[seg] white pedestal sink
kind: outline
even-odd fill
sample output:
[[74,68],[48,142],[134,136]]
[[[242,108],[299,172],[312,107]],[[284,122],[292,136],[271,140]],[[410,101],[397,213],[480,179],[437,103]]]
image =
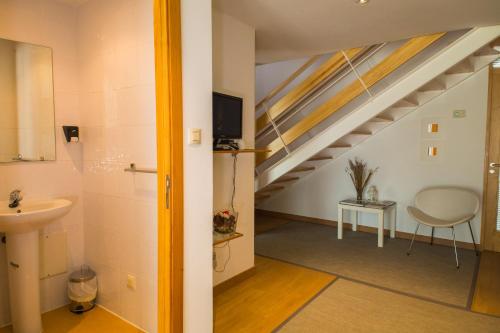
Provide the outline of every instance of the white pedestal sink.
[[25,199],[15,208],[8,208],[8,201],[0,201],[0,232],[6,233],[7,262],[8,266],[11,319],[14,333],[42,333],[40,306],[39,255],[39,229],[49,224],[56,219],[68,213],[71,208],[72,202],[66,199],[34,200]]

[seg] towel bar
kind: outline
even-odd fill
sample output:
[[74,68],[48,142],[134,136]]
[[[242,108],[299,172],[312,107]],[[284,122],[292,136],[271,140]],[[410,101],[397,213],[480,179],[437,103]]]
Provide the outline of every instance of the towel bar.
[[125,172],[142,173],[156,174],[158,170],[154,169],[142,168],[137,168],[135,164],[136,163],[131,163],[129,168],[125,168],[124,170]]

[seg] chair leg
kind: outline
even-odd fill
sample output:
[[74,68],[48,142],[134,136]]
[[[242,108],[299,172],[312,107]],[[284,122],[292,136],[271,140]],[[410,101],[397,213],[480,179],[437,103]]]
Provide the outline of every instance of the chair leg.
[[470,221],[468,221],[468,224],[472,239],[474,247],[474,250],[477,257],[479,254],[478,250],[477,250],[474,238],[473,232],[471,226]]
[[431,238],[430,245],[433,245],[434,229],[436,228],[432,227],[431,234]]
[[407,254],[409,256],[411,252],[415,237],[418,231],[419,227],[420,224],[418,222],[414,233],[411,240],[410,245],[408,249]]
[[450,228],[452,228],[452,230],[453,240],[455,256],[456,262],[456,266],[458,270],[459,268],[459,264],[457,250],[456,246],[455,233],[454,226]]

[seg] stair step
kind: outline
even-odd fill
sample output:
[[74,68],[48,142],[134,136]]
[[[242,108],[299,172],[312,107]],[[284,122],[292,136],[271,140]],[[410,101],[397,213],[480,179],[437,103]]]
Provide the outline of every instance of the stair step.
[[334,158],[331,156],[316,156],[318,157],[313,157],[307,160],[308,162],[312,162],[319,161],[330,160]]
[[403,99],[399,101],[392,106],[394,108],[413,108],[418,107],[418,104],[412,101],[405,99]]
[[467,58],[462,61],[448,69],[445,73],[446,74],[458,74],[473,73],[474,69],[472,64],[469,58]]
[[315,169],[315,167],[298,167],[294,169],[293,169],[287,173],[296,173],[303,172],[314,171]]
[[421,87],[417,90],[420,92],[427,92],[440,91],[444,91],[446,88],[445,84],[442,82],[436,79],[434,79]]
[[375,122],[392,122],[395,120],[392,117],[383,115],[378,115],[370,120],[370,121]]
[[500,52],[499,52],[492,47],[488,45],[489,46],[484,47],[477,51],[472,55],[476,56],[480,56],[495,55],[500,54]]
[[374,134],[370,131],[366,130],[355,130],[351,132],[350,133],[350,134],[355,135],[370,135]]
[[300,179],[300,177],[284,177],[280,179],[279,179],[272,184],[279,184],[291,182],[295,181]]
[[488,64],[493,62],[500,57],[500,54],[496,54],[492,55],[487,55],[475,56],[471,57],[471,62],[473,66],[474,70],[478,70]]
[[351,144],[335,143],[331,145],[327,148],[351,148],[352,146]]
[[264,194],[268,194],[266,193],[278,191],[285,189],[285,187],[283,186],[273,186],[273,184],[272,184],[267,187],[256,193]]

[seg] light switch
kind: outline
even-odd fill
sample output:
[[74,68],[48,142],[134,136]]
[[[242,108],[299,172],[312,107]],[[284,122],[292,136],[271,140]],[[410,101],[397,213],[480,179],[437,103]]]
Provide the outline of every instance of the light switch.
[[190,128],[189,131],[189,144],[201,144],[201,129],[199,128]]
[[454,110],[453,113],[453,118],[465,118],[466,116],[466,110]]

